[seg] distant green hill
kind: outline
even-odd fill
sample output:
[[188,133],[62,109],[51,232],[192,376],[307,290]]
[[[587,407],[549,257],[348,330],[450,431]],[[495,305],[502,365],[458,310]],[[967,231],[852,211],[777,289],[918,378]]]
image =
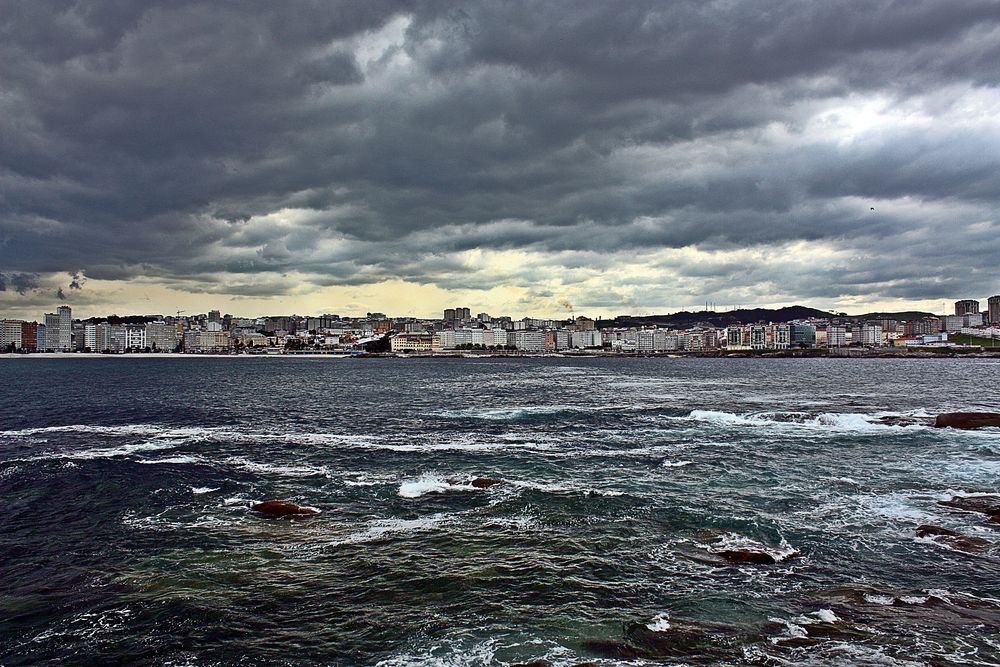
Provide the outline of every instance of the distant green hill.
[[902,311],[900,312],[878,312],[855,316],[850,317],[860,320],[889,319],[894,319],[898,321],[917,320],[926,317],[939,317],[932,313],[917,311]]
[[701,324],[710,324],[716,327],[763,322],[787,322],[793,320],[813,317],[818,318],[833,318],[835,314],[803,306],[791,306],[777,309],[756,308],[752,309],[742,309],[724,312],[706,311],[695,312],[683,311],[667,315],[636,316],[624,315],[608,320],[601,320],[599,324],[600,328],[615,327],[634,327],[656,325],[683,328]]

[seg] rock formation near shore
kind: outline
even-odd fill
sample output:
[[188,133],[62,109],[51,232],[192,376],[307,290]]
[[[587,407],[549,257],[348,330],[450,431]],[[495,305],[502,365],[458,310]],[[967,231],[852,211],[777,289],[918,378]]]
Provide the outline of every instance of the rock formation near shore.
[[936,418],[934,426],[940,428],[973,429],[989,427],[1000,427],[1000,413],[982,412],[957,412],[955,413],[945,413],[939,414]]
[[311,515],[318,514],[318,510],[308,507],[300,506],[287,500],[273,499],[252,505],[251,509],[266,516],[277,518],[286,518],[301,517]]

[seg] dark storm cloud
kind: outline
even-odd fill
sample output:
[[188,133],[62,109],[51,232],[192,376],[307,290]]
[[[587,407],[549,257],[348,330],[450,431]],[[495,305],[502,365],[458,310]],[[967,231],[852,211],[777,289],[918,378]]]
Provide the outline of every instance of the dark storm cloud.
[[[563,261],[578,252],[596,269],[624,253],[691,247],[722,250],[805,242],[858,250],[855,260],[804,273],[801,268],[718,263],[720,285],[739,279],[763,286],[784,277],[804,299],[859,293],[937,298],[941,287],[989,290],[990,277],[975,268],[1000,255],[997,221],[1000,131],[967,103],[978,94],[994,101],[1000,77],[1000,3],[976,0],[892,2],[490,2],[453,4],[430,2],[19,2],[0,0],[0,262],[12,287],[15,276],[69,271],[72,288],[82,286],[81,266],[91,279],[118,280],[141,276],[194,291],[262,296],[295,290],[289,279],[229,280],[221,274],[304,273],[314,285],[357,285],[394,278],[459,287],[541,279],[547,265],[525,267],[523,278],[476,276],[449,252],[524,249],[552,257],[550,271],[584,271]],[[867,98],[880,98],[884,110],[927,119],[923,124],[861,130],[857,142],[829,132],[841,108]],[[704,270],[679,260],[666,269],[707,280]]]

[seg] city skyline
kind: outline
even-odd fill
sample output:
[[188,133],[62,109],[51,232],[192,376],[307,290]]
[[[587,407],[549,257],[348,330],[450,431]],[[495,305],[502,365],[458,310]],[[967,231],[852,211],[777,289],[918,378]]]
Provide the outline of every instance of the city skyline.
[[529,312],[539,316],[671,312],[705,303],[777,307],[799,304],[832,311],[939,310],[943,302],[997,292],[996,257],[1000,256],[1000,72],[996,2],[678,3],[464,3],[459,7],[428,3],[303,4],[293,12],[272,4],[49,2],[11,5],[0,38],[0,313],[26,318],[65,302],[80,314],[225,310],[243,313],[384,311],[430,315],[453,303],[475,303],[490,312]]

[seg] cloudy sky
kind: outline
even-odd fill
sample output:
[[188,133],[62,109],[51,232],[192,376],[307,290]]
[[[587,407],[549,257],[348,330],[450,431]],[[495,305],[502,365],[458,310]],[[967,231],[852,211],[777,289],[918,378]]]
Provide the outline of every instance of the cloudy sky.
[[721,307],[803,304],[856,312],[878,308],[917,307],[940,311],[944,301],[1000,293],[1000,7],[996,0],[588,2],[345,2],[61,0],[0,0],[0,314],[35,318],[65,301],[80,315],[133,312],[332,313],[434,314],[447,305],[518,315],[653,313],[713,302]]

